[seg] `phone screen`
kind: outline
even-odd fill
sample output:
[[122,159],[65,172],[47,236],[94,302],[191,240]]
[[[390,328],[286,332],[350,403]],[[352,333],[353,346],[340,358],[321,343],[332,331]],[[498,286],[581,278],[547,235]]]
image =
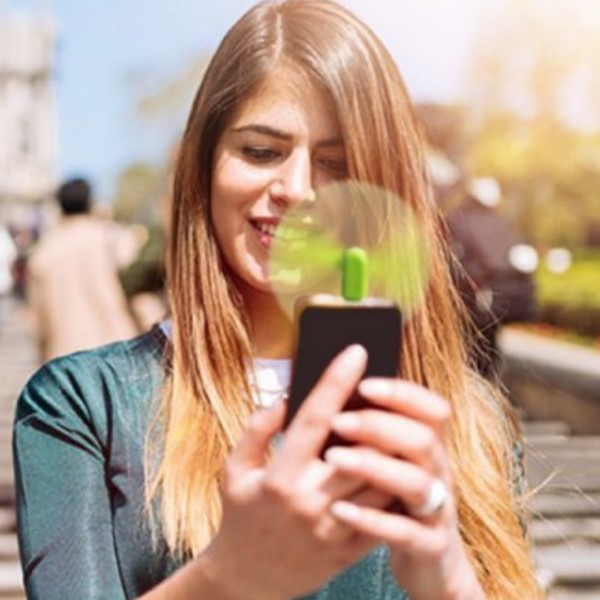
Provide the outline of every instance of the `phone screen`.
[[[309,305],[300,312],[298,327],[298,340],[296,357],[294,363],[286,423],[289,424],[301,405],[333,358],[349,345],[360,344],[368,351],[368,361],[364,377],[376,376],[395,377],[399,374],[401,325],[402,319],[398,307],[393,304],[372,304],[351,303],[340,305]],[[366,406],[366,401],[355,391],[343,410],[354,410]],[[328,440],[327,446],[335,441]],[[338,443],[344,443],[339,440],[334,440]]]

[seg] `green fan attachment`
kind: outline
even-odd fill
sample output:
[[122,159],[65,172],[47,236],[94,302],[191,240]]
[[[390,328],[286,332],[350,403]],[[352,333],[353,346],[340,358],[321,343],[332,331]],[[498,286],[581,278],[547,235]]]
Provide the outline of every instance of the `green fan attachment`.
[[360,301],[368,294],[368,257],[366,252],[361,248],[355,246],[344,250],[342,258],[342,295],[346,301]]

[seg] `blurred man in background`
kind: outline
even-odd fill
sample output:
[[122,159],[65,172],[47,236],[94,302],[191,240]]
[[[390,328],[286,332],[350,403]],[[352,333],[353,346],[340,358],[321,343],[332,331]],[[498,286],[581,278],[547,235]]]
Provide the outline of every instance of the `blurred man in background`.
[[41,361],[77,350],[89,348],[135,335],[138,331],[118,278],[119,261],[114,237],[106,223],[91,214],[92,198],[90,185],[84,179],[73,179],[61,185],[56,195],[63,216],[58,226],[44,235],[32,254],[29,264],[29,300],[34,319],[39,346]]
[[435,200],[444,218],[449,243],[456,260],[452,265],[453,278],[471,319],[479,333],[471,346],[473,366],[487,378],[496,379],[502,370],[501,356],[497,342],[497,334],[502,325],[533,320],[537,313],[536,289],[533,274],[538,265],[538,252],[527,243],[515,223],[502,210],[502,191],[497,180],[489,177],[474,177],[470,175],[466,160],[468,141],[464,125],[464,115],[452,107],[425,104],[416,108],[428,144],[427,163]]
[[454,270],[454,278],[458,289],[474,322],[482,334],[474,358],[478,370],[487,377],[494,377],[498,374],[500,356],[497,344],[497,334],[500,325],[533,320],[537,311],[535,283],[532,274],[538,266],[538,255],[534,248],[524,243],[524,239],[513,222],[497,210],[501,197],[501,190],[496,180],[489,178],[475,178],[468,184],[466,192],[458,204],[447,212],[446,219],[451,247],[462,268]]

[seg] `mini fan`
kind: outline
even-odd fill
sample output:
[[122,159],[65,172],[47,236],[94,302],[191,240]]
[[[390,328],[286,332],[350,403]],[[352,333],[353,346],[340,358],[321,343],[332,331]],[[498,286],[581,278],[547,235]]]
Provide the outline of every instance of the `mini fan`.
[[[406,320],[425,298],[430,269],[429,252],[426,237],[413,210],[395,194],[373,185],[354,182],[338,182],[319,188],[315,201],[294,205],[286,212],[276,230],[269,257],[269,276],[273,291],[284,310],[292,317],[296,300],[302,296],[320,294],[342,295],[347,301],[360,301],[366,296],[386,298],[395,302],[401,309]],[[362,272],[356,275],[356,268]]]

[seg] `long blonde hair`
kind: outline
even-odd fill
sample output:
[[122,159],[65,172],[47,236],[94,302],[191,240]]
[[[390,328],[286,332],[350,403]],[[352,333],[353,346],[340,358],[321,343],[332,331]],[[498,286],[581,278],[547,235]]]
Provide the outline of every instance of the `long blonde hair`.
[[214,534],[220,521],[219,473],[226,458],[236,444],[253,409],[246,367],[251,359],[250,334],[243,303],[223,261],[212,228],[209,209],[212,153],[233,111],[261,85],[275,67],[283,64],[306,74],[329,95],[338,115],[345,143],[350,178],[391,190],[411,206],[430,242],[430,280],[426,298],[404,329],[401,371],[405,377],[433,389],[449,400],[453,409],[449,446],[453,469],[461,534],[488,597],[506,600],[538,597],[529,543],[524,536],[517,515],[518,500],[512,482],[514,474],[513,446],[518,432],[504,397],[468,369],[460,309],[448,272],[448,257],[436,212],[429,199],[421,142],[405,88],[392,58],[374,34],[350,12],[330,0],[288,0],[282,3],[265,2],[251,9],[229,31],[211,61],[195,99],[182,143],[175,174],[171,232],[167,265],[169,293],[173,327],[172,353],[160,410],[148,436],[147,495],[149,504],[159,504],[161,530],[172,552],[185,556],[199,554]]

